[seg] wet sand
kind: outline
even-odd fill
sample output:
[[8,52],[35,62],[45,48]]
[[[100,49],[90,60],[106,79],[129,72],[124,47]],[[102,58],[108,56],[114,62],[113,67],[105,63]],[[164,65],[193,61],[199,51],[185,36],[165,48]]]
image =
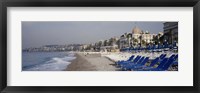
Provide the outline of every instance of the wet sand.
[[117,69],[114,65],[114,62],[105,57],[100,55],[101,54],[88,54],[86,55],[82,53],[77,53],[75,54],[76,58],[77,59],[72,60],[71,65],[70,63],[66,69],[66,71],[115,71],[120,69],[118,67]]

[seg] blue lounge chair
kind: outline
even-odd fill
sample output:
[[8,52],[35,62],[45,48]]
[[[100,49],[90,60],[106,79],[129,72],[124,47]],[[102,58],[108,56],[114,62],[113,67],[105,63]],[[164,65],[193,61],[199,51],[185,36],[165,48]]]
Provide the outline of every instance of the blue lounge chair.
[[174,56],[174,60],[177,60],[178,58],[178,54]]
[[116,62],[117,65],[118,63],[118,65],[124,62],[128,62],[133,60],[135,56],[133,54],[130,58],[129,56],[129,59],[125,61],[124,60]]
[[123,67],[127,65],[136,64],[139,62],[141,62],[139,61],[144,59],[144,57],[139,56],[136,60],[136,57],[133,62],[129,62],[128,64],[124,64],[122,65]]
[[161,58],[164,54],[161,54],[159,57]]
[[176,61],[172,63],[172,65],[177,66],[178,66],[178,62]]
[[169,67],[173,64],[174,60],[173,57],[172,59],[168,59],[168,61],[163,65],[156,67],[158,68],[152,69],[150,70],[152,71],[164,71],[168,70]]
[[142,56],[137,56],[134,60],[126,63],[120,64],[121,69],[124,70],[123,68],[128,65],[132,63],[135,64],[138,62],[141,57]]
[[166,54],[160,54],[163,56],[160,56],[160,59],[164,59],[166,56]]
[[174,62],[171,64],[174,66],[178,66],[178,55],[179,54],[175,55],[173,59],[174,59]]
[[173,59],[175,56],[175,54],[174,54],[170,56],[169,59]]
[[154,68],[150,67],[149,69],[149,67],[137,70],[140,71],[159,71],[159,69],[163,68],[164,65],[168,62],[169,58],[164,58],[160,63],[157,68]]
[[[174,59],[175,55],[174,53],[173,55],[172,55],[167,59]],[[160,57],[159,62],[161,62],[165,57],[164,55],[162,59]]]
[[128,67],[126,67],[126,70],[132,70],[132,68],[137,68],[138,67],[145,66],[146,62],[147,63],[149,59],[149,57],[147,57],[139,64],[132,65]]
[[175,59],[169,59],[167,63],[160,69],[157,71],[164,71],[168,70],[169,67],[173,64],[174,60]]
[[159,57],[156,58],[151,62],[149,66],[144,65],[135,67],[133,68],[131,68],[131,70],[135,70],[147,68],[153,68],[154,65],[158,63],[159,59]]
[[130,61],[126,61],[119,64],[119,66],[121,66],[131,63],[131,62],[136,63],[141,57],[142,56],[137,56],[134,60]]
[[[161,54],[160,56],[156,58],[151,62],[150,66],[138,66],[134,68],[131,68],[131,70],[137,70],[147,68],[149,69],[154,67],[153,66],[159,62],[163,61],[163,60],[166,56],[166,54]],[[176,55],[172,55],[172,56],[169,57],[172,58]]]
[[127,70],[127,68],[129,68],[134,65],[141,64],[145,58],[146,57],[144,57],[140,58],[137,62],[133,62],[128,64],[123,65],[122,68],[123,70]]
[[172,59],[168,59],[168,60],[162,67],[162,65],[154,69],[151,69],[151,71],[164,71],[168,70],[168,69],[174,62],[174,58],[170,58]]
[[157,48],[156,47],[156,52],[162,52],[162,45],[159,44]]
[[[134,59],[134,55],[133,55],[126,61],[130,61]],[[119,61],[115,63],[118,65],[121,63],[126,62],[124,61]]]

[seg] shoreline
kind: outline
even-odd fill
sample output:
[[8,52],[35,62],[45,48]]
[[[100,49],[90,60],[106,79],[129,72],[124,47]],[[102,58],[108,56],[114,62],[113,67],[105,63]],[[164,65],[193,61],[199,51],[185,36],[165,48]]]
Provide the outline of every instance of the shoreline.
[[66,67],[65,71],[95,71],[95,69],[96,71],[95,66],[91,65],[88,61],[81,56],[80,53],[75,53],[75,55],[76,59],[72,60],[70,64]]
[[79,53],[75,53],[75,55],[76,59],[72,60],[71,63],[72,64],[70,64],[66,67],[65,71],[116,71],[119,69],[114,66],[114,62],[107,58],[103,56],[100,55],[102,54],[89,54]]

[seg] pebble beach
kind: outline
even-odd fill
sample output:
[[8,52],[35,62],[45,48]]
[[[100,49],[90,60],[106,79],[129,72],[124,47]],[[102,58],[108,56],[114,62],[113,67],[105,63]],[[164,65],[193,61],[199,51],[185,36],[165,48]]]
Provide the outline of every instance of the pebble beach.
[[120,69],[115,66],[115,62],[111,60],[104,56],[103,56],[99,53],[75,53],[76,59],[75,59],[70,62],[72,63],[68,65],[66,69],[66,71],[116,71]]

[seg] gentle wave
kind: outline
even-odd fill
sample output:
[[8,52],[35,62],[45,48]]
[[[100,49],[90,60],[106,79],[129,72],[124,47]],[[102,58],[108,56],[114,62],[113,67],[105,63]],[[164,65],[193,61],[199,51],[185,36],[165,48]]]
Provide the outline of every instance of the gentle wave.
[[26,69],[23,70],[27,71],[61,71],[66,69],[67,67],[71,62],[68,62],[76,58],[75,56],[74,58],[74,54],[71,54],[62,58],[55,57],[50,60],[45,62],[41,64],[36,65]]

